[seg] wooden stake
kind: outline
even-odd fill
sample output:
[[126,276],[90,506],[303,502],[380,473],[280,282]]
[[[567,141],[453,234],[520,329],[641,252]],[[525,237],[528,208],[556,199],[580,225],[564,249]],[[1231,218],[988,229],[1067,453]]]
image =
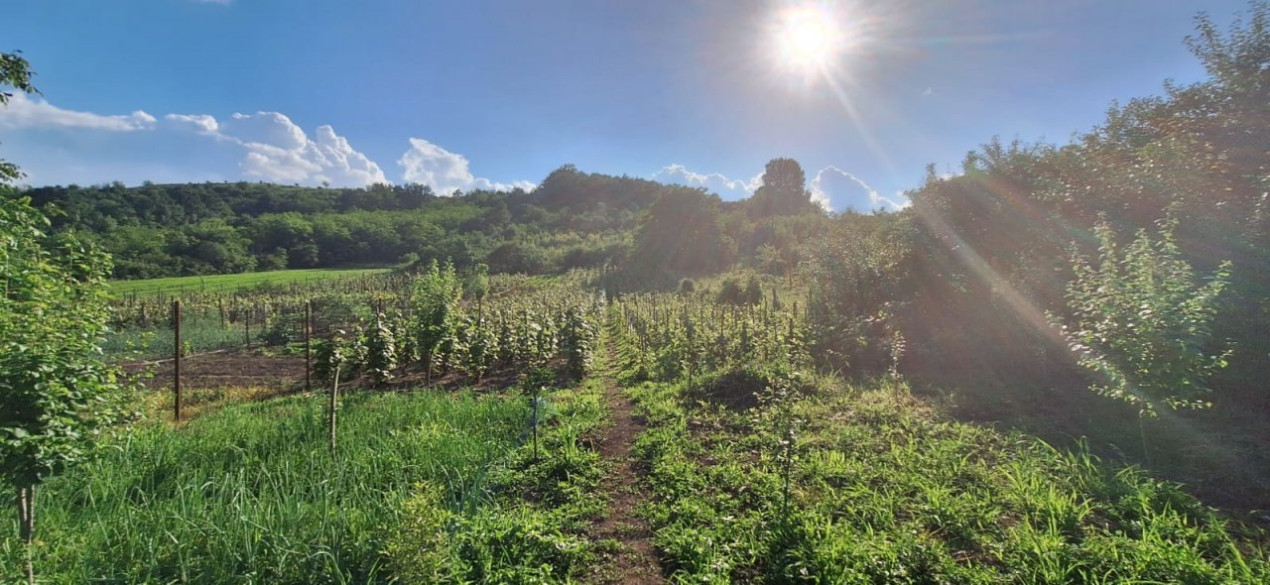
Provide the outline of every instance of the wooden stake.
[[305,306],[304,329],[305,353],[305,392],[311,391],[311,372],[312,366],[311,349],[312,311],[312,300],[307,300]]
[[173,300],[173,316],[175,343],[174,356],[174,420],[178,422],[181,420],[181,387],[182,345],[181,323],[182,319],[181,306],[180,300]]
[[20,521],[19,528],[20,538],[26,547],[26,555],[25,566],[29,585],[35,585],[35,578],[31,550],[34,540],[35,510],[35,486],[19,488],[19,511]]
[[329,443],[332,454],[336,453],[337,437],[337,415],[338,385],[340,377],[340,365],[337,363],[334,373],[333,380],[333,384],[330,397],[329,410]]

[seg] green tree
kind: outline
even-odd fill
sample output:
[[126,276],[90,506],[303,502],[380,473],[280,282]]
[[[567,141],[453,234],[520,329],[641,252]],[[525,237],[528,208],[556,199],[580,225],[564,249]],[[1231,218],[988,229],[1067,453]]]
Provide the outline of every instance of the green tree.
[[1157,240],[1141,229],[1123,253],[1118,248],[1112,228],[1103,222],[1094,229],[1100,243],[1097,263],[1078,255],[1073,260],[1075,277],[1067,291],[1072,323],[1063,328],[1081,365],[1099,377],[1090,388],[1100,394],[1123,400],[1139,407],[1142,415],[1153,415],[1160,404],[1173,408],[1203,408],[1208,406],[1206,381],[1219,369],[1226,366],[1227,351],[1214,351],[1210,326],[1219,308],[1218,298],[1228,281],[1229,263],[1223,263],[1206,282],[1198,283],[1192,267],[1183,259],[1173,237],[1174,219],[1162,221]]
[[[17,52],[13,53],[0,53],[0,106],[6,105],[13,94],[6,87],[27,93],[39,93],[31,83],[32,72],[30,71],[29,62]],[[0,185],[15,181],[23,176],[17,166],[0,158]]]
[[706,274],[728,266],[735,261],[735,244],[724,234],[721,219],[721,202],[717,196],[698,189],[671,187],[649,208],[647,216],[640,227],[636,247],[631,260],[637,273],[646,278],[667,274],[682,275]]
[[[30,583],[36,582],[29,554],[35,531],[35,489],[43,480],[87,456],[100,429],[115,422],[122,411],[123,386],[117,382],[115,370],[102,361],[100,346],[107,324],[105,277],[110,273],[110,257],[68,235],[49,236],[49,220],[30,205],[30,200],[5,193],[8,183],[22,176],[17,166],[0,159],[0,379],[0,478],[17,490],[20,538],[28,549],[27,575]],[[12,94],[2,89],[6,86],[31,94],[29,63],[18,54],[0,53],[0,106],[7,103]]]
[[[21,540],[29,546],[33,541],[35,522],[35,488],[46,478],[87,457],[100,430],[118,421],[125,411],[123,397],[125,386],[118,381],[116,370],[103,360],[100,347],[108,322],[106,277],[111,273],[110,257],[68,234],[48,235],[49,221],[24,198],[0,197],[0,322],[0,477],[18,492]],[[28,574],[33,582],[33,572],[28,564]]]
[[768,162],[762,177],[763,184],[754,194],[748,203],[751,218],[759,218],[783,215],[792,215],[816,210],[816,206],[810,200],[810,195],[806,189],[806,176],[801,166],[795,159],[785,158],[777,158]]

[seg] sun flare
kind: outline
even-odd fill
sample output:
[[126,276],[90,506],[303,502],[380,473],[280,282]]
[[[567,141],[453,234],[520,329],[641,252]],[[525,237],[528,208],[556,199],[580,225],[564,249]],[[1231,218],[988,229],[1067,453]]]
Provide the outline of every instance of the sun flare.
[[847,41],[846,34],[834,13],[816,3],[788,8],[779,15],[774,34],[776,56],[781,66],[794,72],[806,74],[818,72],[834,62],[841,54]]

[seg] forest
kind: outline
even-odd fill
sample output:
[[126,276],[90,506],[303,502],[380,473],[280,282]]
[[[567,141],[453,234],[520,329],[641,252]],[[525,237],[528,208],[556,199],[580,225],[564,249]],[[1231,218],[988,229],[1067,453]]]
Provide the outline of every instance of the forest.
[[[1104,121],[1061,144],[990,138],[948,175],[931,166],[899,212],[829,213],[812,202],[804,169],[793,158],[771,158],[753,197],[731,202],[704,190],[559,166],[534,189],[443,194],[415,184],[336,189],[247,182],[0,188],[3,193],[6,297],[1,309],[0,471],[20,492],[0,503],[25,509],[27,490],[46,482],[49,539],[36,545],[24,520],[0,545],[0,581],[34,564],[73,581],[212,583],[252,572],[265,582],[550,583],[589,582],[772,583],[1254,583],[1270,577],[1264,510],[1270,507],[1270,394],[1270,86],[1270,5],[1258,2],[1226,32],[1201,14],[1187,44],[1207,78],[1109,107]],[[116,393],[113,355],[80,363],[53,345],[92,354],[95,341],[153,325],[167,305],[111,295],[108,281],[343,266],[393,268],[346,288],[272,288],[185,295],[186,308],[239,338],[238,306],[317,307],[327,324],[316,331],[315,392],[217,391],[216,406],[186,422],[166,418],[167,397],[133,385]],[[80,451],[36,474],[37,451],[80,441],[71,419],[93,430],[134,424],[138,434],[95,456]],[[249,355],[301,360],[300,338],[273,321],[278,346]],[[84,330],[53,337],[27,313],[58,305],[49,318]],[[30,83],[8,64],[1,81],[23,92]],[[130,412],[127,392],[149,393],[147,412]],[[70,407],[51,407],[50,386],[70,397]],[[336,458],[336,403],[345,421]],[[251,465],[270,471],[258,478],[237,471]]]

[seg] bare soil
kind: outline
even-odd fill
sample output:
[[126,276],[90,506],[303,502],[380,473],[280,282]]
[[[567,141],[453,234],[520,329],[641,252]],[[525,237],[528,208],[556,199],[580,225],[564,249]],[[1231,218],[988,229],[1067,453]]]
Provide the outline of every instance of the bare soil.
[[[648,498],[640,489],[640,476],[630,452],[633,443],[646,426],[634,414],[634,406],[621,392],[611,371],[604,373],[605,385],[604,402],[609,410],[612,423],[597,444],[598,451],[605,460],[611,463],[611,468],[601,487],[609,497],[609,507],[604,516],[596,521],[591,531],[593,541],[609,540],[617,542],[619,546],[599,563],[592,576],[595,583],[625,585],[665,583],[655,549],[651,542],[652,532],[645,520],[637,515],[639,508]],[[611,359],[614,349],[609,345],[608,351]]]
[[[182,387],[192,389],[238,387],[276,387],[280,389],[302,388],[305,376],[305,361],[303,356],[273,356],[256,350],[237,349],[186,356],[182,361]],[[173,381],[174,361],[169,359],[152,362],[137,362],[124,365],[124,370],[131,374],[137,374],[149,371],[153,373],[153,377],[143,379],[144,386],[151,389],[171,388]]]

